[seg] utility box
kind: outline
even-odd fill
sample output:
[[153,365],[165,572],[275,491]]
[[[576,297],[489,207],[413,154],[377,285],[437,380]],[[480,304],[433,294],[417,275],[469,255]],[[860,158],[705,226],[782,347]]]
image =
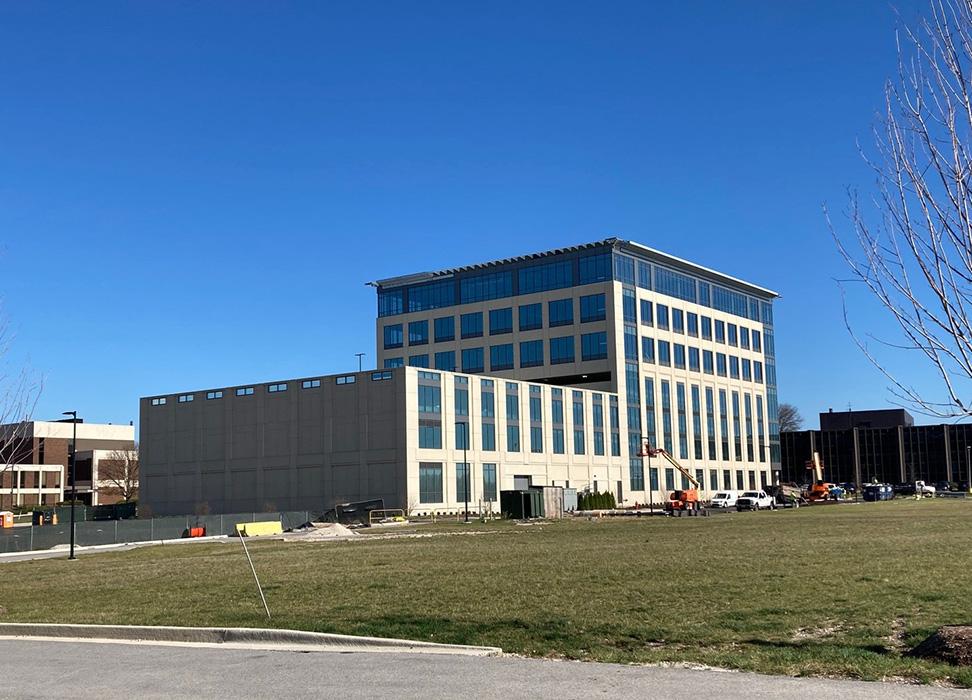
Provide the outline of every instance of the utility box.
[[577,490],[572,488],[563,488],[563,512],[573,512],[577,510],[578,501],[577,496]]
[[525,490],[500,491],[500,500],[501,510],[505,517],[517,520],[544,517],[542,488],[532,488]]
[[0,511],[0,528],[12,528],[14,522],[13,517],[13,513],[10,511]]

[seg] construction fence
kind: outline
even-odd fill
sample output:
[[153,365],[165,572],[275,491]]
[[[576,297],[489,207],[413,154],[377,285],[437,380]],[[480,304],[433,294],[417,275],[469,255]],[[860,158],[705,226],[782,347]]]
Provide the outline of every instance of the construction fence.
[[[259,513],[252,512],[231,514],[174,516],[148,519],[134,519],[103,521],[81,521],[76,516],[75,529],[75,542],[79,547],[164,540],[182,538],[190,527],[206,527],[206,535],[234,535],[236,523],[264,521],[279,519],[284,530],[297,527],[309,521],[312,515],[311,511],[287,511],[283,512]],[[70,519],[54,525],[26,526],[0,529],[0,553],[21,552],[50,549],[61,545],[68,546],[70,541]]]

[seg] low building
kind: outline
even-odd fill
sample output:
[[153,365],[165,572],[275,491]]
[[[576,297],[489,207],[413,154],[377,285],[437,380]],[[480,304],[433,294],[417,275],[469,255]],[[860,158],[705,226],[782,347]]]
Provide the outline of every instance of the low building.
[[914,425],[912,418],[905,410],[829,412],[820,414],[822,429],[787,432],[781,433],[782,453],[781,479],[785,482],[808,483],[813,474],[806,467],[814,452],[818,452],[823,463],[825,480],[836,482],[865,483],[875,481],[886,483],[902,483],[922,480],[932,484],[942,481],[969,484],[972,468],[972,424]]
[[[51,505],[61,501],[71,492],[70,469],[70,457],[75,431],[72,419],[61,421],[31,421],[0,426],[0,507],[31,505]],[[101,505],[97,470],[99,462],[117,451],[133,451],[135,447],[135,430],[133,424],[123,425],[86,423],[78,419],[77,428],[77,499],[89,505]],[[110,497],[107,502],[117,502]]]
[[467,471],[470,511],[498,508],[499,491],[535,484],[613,491],[621,502],[626,501],[617,394],[407,367],[395,369],[291,380],[143,398],[140,406],[141,512],[155,515],[307,509],[320,512],[340,503],[382,498],[386,507],[422,512],[457,512],[465,508]]

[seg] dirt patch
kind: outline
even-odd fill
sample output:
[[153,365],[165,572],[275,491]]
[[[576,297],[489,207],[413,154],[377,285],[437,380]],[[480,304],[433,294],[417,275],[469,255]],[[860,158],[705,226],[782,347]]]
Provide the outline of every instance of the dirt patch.
[[891,652],[903,653],[907,650],[907,646],[904,640],[906,628],[903,618],[898,617],[893,620],[891,624],[891,633],[885,638],[887,647]]
[[955,665],[966,666],[972,666],[972,626],[965,625],[943,626],[908,653],[909,656],[943,662]]
[[313,523],[287,534],[286,539],[293,541],[312,541],[325,540],[339,538],[345,538],[358,537],[359,534],[339,523]]
[[823,626],[816,627],[800,628],[795,631],[792,636],[792,641],[803,641],[823,639],[834,636],[843,629],[842,625],[833,621],[826,621]]

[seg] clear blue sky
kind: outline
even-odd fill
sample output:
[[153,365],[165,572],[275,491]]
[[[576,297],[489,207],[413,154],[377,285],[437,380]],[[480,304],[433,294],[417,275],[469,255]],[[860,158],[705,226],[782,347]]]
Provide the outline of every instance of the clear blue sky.
[[[835,278],[845,275],[821,215],[822,202],[844,209],[846,186],[871,187],[873,179],[856,153],[856,139],[867,142],[886,78],[894,72],[894,12],[885,0],[765,2],[606,3],[128,2],[0,3],[0,295],[16,333],[12,357],[45,377],[38,418],[76,408],[88,421],[136,421],[138,396],[353,369],[359,350],[373,363],[375,300],[367,280],[425,269],[435,269],[616,236],[632,239],[781,291],[776,311],[780,399],[798,405],[812,428],[821,409],[888,406],[886,382],[858,353],[844,330]],[[916,383],[938,396],[933,378],[899,361]],[[923,2],[896,2],[905,18],[913,18]]]

